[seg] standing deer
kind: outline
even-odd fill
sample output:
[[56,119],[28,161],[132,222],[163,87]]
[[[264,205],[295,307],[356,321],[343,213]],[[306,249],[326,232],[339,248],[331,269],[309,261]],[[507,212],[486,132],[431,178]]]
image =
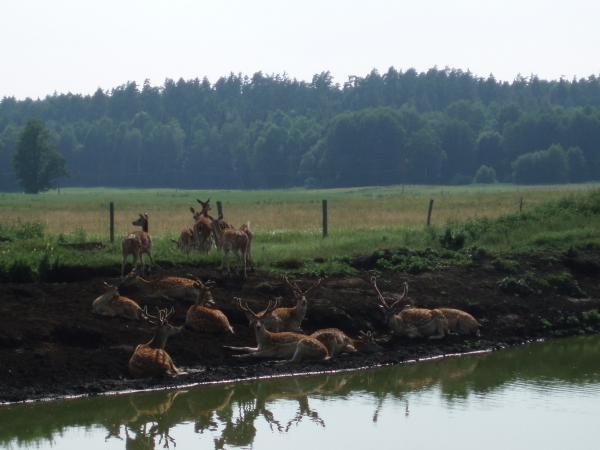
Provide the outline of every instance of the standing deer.
[[142,310],[136,302],[128,298],[120,296],[120,295],[117,289],[118,285],[109,286],[105,281],[103,284],[106,290],[106,292],[101,296],[95,299],[92,305],[92,312],[99,315],[112,316],[110,317],[118,316],[138,320],[140,317]]
[[149,315],[146,306],[143,311],[143,316],[155,332],[153,337],[148,343],[138,345],[135,350],[129,362],[130,373],[136,378],[145,378],[154,376],[173,375],[182,375],[187,374],[175,367],[170,357],[164,349],[168,337],[175,334],[179,333],[183,327],[174,327],[168,323],[168,319],[174,311],[173,307],[168,313],[167,309],[162,310],[158,309],[159,317]]
[[240,298],[234,298],[237,302],[240,309],[244,311],[247,318],[254,327],[257,341],[257,347],[225,347],[235,350],[247,352],[247,354],[239,355],[234,355],[239,358],[256,357],[279,358],[289,359],[290,362],[299,362],[305,359],[322,360],[328,358],[327,348],[320,342],[316,339],[302,334],[289,332],[276,333],[272,333],[267,330],[264,325],[265,322],[277,307],[280,300],[280,297],[273,303],[269,302],[267,310],[260,316],[250,310],[246,302],[244,307]]
[[[270,316],[264,323],[267,330],[274,332],[283,332],[287,331],[292,332],[302,333],[301,324],[305,317],[307,309],[308,299],[313,298],[317,290],[324,280],[320,278],[314,285],[304,292],[295,284],[291,284],[287,277],[283,276],[283,280],[294,292],[297,302],[295,306],[291,308],[278,308],[273,311]],[[266,311],[258,312],[260,318]]]
[[254,266],[252,256],[252,251],[251,253],[253,240],[254,235],[250,227],[250,221],[242,225],[238,230],[243,232],[247,235],[248,239],[247,256],[247,261],[248,269],[253,272],[254,270]]
[[197,294],[196,304],[190,307],[186,316],[186,325],[191,328],[197,331],[209,333],[234,333],[233,329],[229,323],[227,317],[221,311],[206,307],[206,295],[210,293],[209,289],[217,287],[214,281],[209,280],[205,283],[197,282],[193,284]]
[[192,245],[194,238],[193,229],[182,229],[181,233],[178,241],[171,239],[171,241],[177,245],[177,248],[187,255],[189,255]]
[[432,310],[420,308],[405,308],[396,315],[394,308],[403,299],[408,291],[408,284],[404,282],[404,291],[401,297],[397,300],[392,305],[388,305],[376,285],[376,276],[371,278],[371,283],[377,295],[387,323],[393,334],[400,336],[406,336],[410,338],[417,337],[427,337],[430,339],[441,339],[448,330],[448,322],[440,310],[434,309]]
[[[135,286],[144,293],[151,297],[156,298],[162,297],[171,300],[188,300],[194,302],[196,301],[197,295],[194,285],[196,280],[181,277],[169,276],[154,280],[146,280],[140,277],[140,273],[136,268],[123,279],[121,284],[125,286]],[[206,302],[213,303],[212,295],[209,291],[206,295]]]
[[151,251],[152,247],[152,239],[148,232],[148,215],[146,212],[144,215],[140,214],[138,219],[131,223],[135,226],[141,226],[143,231],[135,231],[131,232],[124,237],[122,241],[122,252],[123,258],[121,274],[121,278],[123,278],[124,269],[126,261],[129,255],[133,255],[132,267],[135,268],[137,263],[138,257],[140,258],[142,267],[142,275],[144,272],[144,263],[143,254],[148,254],[150,260],[150,264],[153,264],[153,260]]
[[384,349],[374,341],[372,333],[370,331],[366,333],[359,331],[359,339],[352,339],[340,330],[336,328],[331,328],[316,331],[311,336],[323,343],[327,349],[330,358],[339,353],[351,353],[355,352],[372,353],[381,351]]
[[201,211],[196,211],[193,207],[189,207],[195,221],[193,229],[194,238],[197,248],[201,252],[208,253],[212,245],[210,240],[211,230],[211,220],[208,215],[208,211],[211,211],[210,202],[210,197],[205,203],[198,199],[196,200],[202,207]]
[[[248,236],[244,232],[233,229],[220,229],[218,222],[219,220],[211,219],[211,227],[217,240],[217,247],[223,251],[223,256],[221,268],[221,273],[223,270],[223,266],[227,260],[227,269],[229,274],[231,273],[228,256],[232,251],[238,262],[238,268],[237,275],[246,281],[247,277],[246,266],[248,246]],[[242,278],[239,273],[244,273]]]

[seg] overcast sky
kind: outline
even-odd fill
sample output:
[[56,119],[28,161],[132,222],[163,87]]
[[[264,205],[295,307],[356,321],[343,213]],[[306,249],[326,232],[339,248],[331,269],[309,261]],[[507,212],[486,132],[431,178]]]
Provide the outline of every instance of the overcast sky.
[[300,0],[254,0],[234,1],[172,0],[168,1],[88,0],[0,0],[0,97],[42,98],[55,92],[91,94],[99,87],[109,90],[132,80],[141,84],[148,78],[152,85],[163,85],[165,78],[180,79],[207,78],[212,83],[232,72],[250,76],[259,70],[266,74],[286,74],[291,78],[310,81],[315,73],[330,71],[336,83],[342,84],[352,75],[364,77],[374,68],[383,74],[392,66],[399,70],[414,68],[420,72],[435,66],[469,70],[477,76],[488,77],[491,72],[497,79],[511,82],[519,73],[525,76],[535,74],[544,79],[577,78],[600,74],[600,0],[545,1],[537,0],[504,1],[466,0]]

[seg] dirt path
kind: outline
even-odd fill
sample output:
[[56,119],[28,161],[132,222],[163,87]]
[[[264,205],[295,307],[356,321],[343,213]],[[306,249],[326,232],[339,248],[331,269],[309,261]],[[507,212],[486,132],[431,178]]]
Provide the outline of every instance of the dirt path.
[[[225,313],[235,331],[234,335],[220,336],[206,335],[188,329],[169,339],[166,349],[177,366],[190,372],[186,377],[134,380],[128,372],[128,362],[136,345],[148,341],[152,336],[144,321],[100,317],[91,313],[91,302],[103,292],[102,282],[112,283],[117,280],[90,276],[88,280],[69,283],[27,284],[0,284],[0,402],[12,402],[73,395],[94,395],[100,393],[305,372],[337,370],[391,364],[415,359],[481,350],[495,350],[530,340],[599,331],[600,324],[585,320],[584,312],[600,308],[600,288],[597,284],[600,265],[600,256],[591,253],[571,258],[546,258],[540,255],[519,260],[517,264],[540,280],[551,275],[571,274],[586,296],[576,299],[547,287],[517,294],[518,286],[502,290],[498,282],[509,276],[482,259],[471,267],[460,266],[416,275],[410,275],[389,271],[377,272],[380,288],[386,296],[401,293],[403,281],[410,285],[409,297],[420,307],[437,307],[448,306],[465,310],[475,316],[482,326],[480,337],[449,336],[441,340],[391,338],[369,282],[373,271],[363,270],[353,278],[327,278],[310,304],[303,327],[308,334],[322,328],[337,327],[355,338],[360,330],[376,332],[385,350],[381,353],[344,355],[327,361],[303,363],[296,365],[261,360],[241,361],[231,357],[232,352],[222,346],[255,346],[255,337],[243,313],[236,308],[232,297],[241,297],[255,310],[262,310],[274,296],[283,296],[284,306],[293,306],[293,294],[280,278],[253,272],[243,285],[213,270],[184,267],[156,271],[152,277],[169,275],[190,276],[216,281],[218,287],[212,291],[217,307]],[[183,326],[190,303],[149,299],[133,289],[121,289],[121,293],[154,311],[156,306],[176,308],[170,323]],[[290,276],[302,288],[308,288],[317,279],[301,276]]]

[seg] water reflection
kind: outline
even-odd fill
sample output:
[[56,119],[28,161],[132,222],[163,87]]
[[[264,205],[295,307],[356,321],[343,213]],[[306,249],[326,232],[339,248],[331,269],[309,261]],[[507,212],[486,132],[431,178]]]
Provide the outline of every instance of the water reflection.
[[[298,428],[314,433],[326,428],[328,421],[337,421],[339,415],[368,408],[372,423],[377,424],[386,409],[410,418],[413,402],[422,394],[435,396],[442,408],[453,410],[467,408],[471,397],[492,402],[500,392],[526,390],[529,401],[548,396],[548,392],[580,386],[591,396],[600,397],[600,337],[595,336],[528,345],[495,353],[454,358],[342,374],[255,381],[222,386],[216,385],[184,390],[0,407],[0,446],[15,447],[49,447],[68,437],[71,430],[84,430],[88,439],[107,443],[102,448],[148,449],[175,447],[178,443],[196,439],[217,449],[236,447],[247,448],[252,446],[260,434],[285,435]],[[335,416],[331,411],[331,405],[337,405]]]

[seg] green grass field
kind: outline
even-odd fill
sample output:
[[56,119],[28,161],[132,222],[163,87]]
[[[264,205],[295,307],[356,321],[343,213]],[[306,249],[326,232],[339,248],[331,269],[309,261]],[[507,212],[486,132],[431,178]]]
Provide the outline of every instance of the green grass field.
[[[600,236],[599,213],[600,195],[596,185],[573,185],[522,187],[509,185],[459,187],[407,186],[402,194],[402,186],[323,190],[247,191],[193,191],[102,189],[66,189],[38,195],[0,194],[0,271],[2,279],[41,278],[55,266],[109,267],[120,271],[120,237],[135,228],[130,224],[139,213],[148,212],[150,219],[150,231],[155,242],[153,253],[158,264],[217,265],[221,258],[214,250],[208,257],[195,252],[188,256],[179,253],[169,238],[177,238],[181,230],[192,226],[190,206],[197,208],[196,198],[204,200],[211,197],[212,215],[217,216],[216,200],[222,202],[226,219],[238,226],[249,220],[255,233],[253,256],[261,270],[292,270],[323,275],[352,273],[349,259],[383,249],[407,248],[419,250],[432,249],[436,256],[429,257],[429,261],[395,261],[393,266],[405,271],[408,267],[432,267],[464,260],[464,249],[474,245],[494,254],[541,250],[563,251],[569,247],[595,246]],[[59,243],[77,243],[98,240],[107,245],[105,249],[91,252],[78,252],[62,248]],[[329,236],[325,240],[322,236],[322,199],[328,199]],[[109,242],[109,202],[115,203],[115,244]],[[430,198],[434,201],[431,227],[425,226]],[[519,212],[522,197],[523,209]]]

